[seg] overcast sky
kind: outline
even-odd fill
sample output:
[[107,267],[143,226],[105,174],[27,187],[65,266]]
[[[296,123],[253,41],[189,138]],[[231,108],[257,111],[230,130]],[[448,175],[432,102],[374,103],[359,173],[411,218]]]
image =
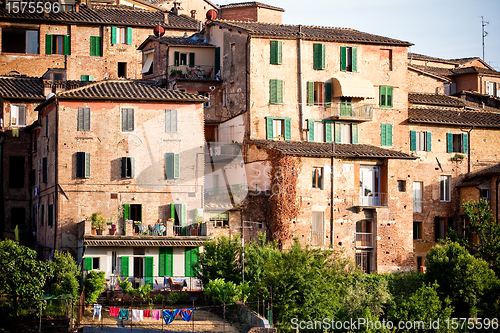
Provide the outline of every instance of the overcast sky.
[[[258,0],[263,3],[283,8],[283,23],[350,28],[365,32],[406,41],[415,44],[410,48],[411,52],[447,59],[470,57],[482,57],[481,16],[490,23],[484,28],[488,35],[485,39],[485,59],[488,64],[500,72],[500,0],[421,0],[417,1],[399,0],[311,0],[307,1],[289,0]],[[220,5],[247,1],[218,0]]]

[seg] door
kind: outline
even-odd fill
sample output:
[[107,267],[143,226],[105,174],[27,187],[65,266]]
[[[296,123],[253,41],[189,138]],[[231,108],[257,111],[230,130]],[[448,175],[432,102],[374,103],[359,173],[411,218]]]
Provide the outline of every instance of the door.
[[140,286],[140,282],[144,277],[144,257],[134,257],[134,277],[135,279],[134,288],[136,288]]
[[379,191],[380,185],[380,172],[379,167],[375,166],[360,166],[360,206],[380,206],[380,195]]

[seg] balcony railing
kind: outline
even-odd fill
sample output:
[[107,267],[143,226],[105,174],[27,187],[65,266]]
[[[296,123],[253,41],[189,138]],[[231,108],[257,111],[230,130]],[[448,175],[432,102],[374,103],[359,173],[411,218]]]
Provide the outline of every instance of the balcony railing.
[[422,205],[423,201],[422,199],[418,199],[414,198],[413,201],[413,213],[422,213]]
[[363,207],[373,207],[388,206],[388,194],[386,193],[379,193],[377,192],[367,196],[360,196],[360,201],[359,205]]
[[200,66],[190,67],[186,65],[180,65],[178,66],[169,66],[168,68],[169,78],[173,79],[174,78],[180,78],[194,80],[216,80],[215,66]]
[[333,116],[339,117],[337,119],[354,120],[373,120],[373,105],[369,104],[340,102],[341,103],[332,103],[331,107],[333,112]]
[[357,232],[356,235],[356,247],[361,248],[369,248],[373,247],[373,240],[372,233],[365,233]]
[[203,290],[202,282],[198,278],[192,277],[177,276],[167,277],[161,276],[143,277],[119,277],[116,275],[110,275],[108,287],[111,290],[117,290],[119,285],[120,279],[122,280],[126,279],[132,283],[132,287],[136,289],[138,287],[146,284],[150,284],[152,290],[161,291],[180,291],[184,290],[191,291],[199,291]]

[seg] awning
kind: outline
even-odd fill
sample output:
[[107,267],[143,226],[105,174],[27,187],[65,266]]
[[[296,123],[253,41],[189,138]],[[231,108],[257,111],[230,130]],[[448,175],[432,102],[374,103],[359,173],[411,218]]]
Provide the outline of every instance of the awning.
[[373,84],[368,80],[363,79],[343,78],[333,78],[334,92],[334,97],[346,97],[369,98],[375,98],[375,90]]
[[152,65],[153,61],[153,52],[146,54],[146,59],[142,70],[141,73],[142,74],[149,72],[150,69]]

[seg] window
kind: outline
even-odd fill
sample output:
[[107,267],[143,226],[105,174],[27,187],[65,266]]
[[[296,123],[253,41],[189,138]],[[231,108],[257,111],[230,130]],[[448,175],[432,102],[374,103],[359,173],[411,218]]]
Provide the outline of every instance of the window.
[[53,225],[54,213],[54,209],[53,204],[49,204],[48,207],[48,226],[52,227]]
[[322,189],[323,179],[323,168],[321,167],[313,167],[312,170],[312,188]]
[[381,69],[383,70],[392,71],[392,50],[388,49],[381,49],[380,52],[380,57]]
[[308,119],[308,140],[311,142],[332,142],[332,122],[328,121]]
[[230,45],[230,49],[231,59],[230,57],[231,62],[231,66],[234,66],[235,62],[234,62],[236,54],[235,56],[235,43],[231,43]]
[[25,105],[11,105],[11,126],[25,126],[26,124],[26,109]]
[[410,134],[410,149],[413,151],[431,151],[432,138],[431,133],[432,132],[423,132],[411,131]]
[[99,268],[100,270],[100,258],[98,257],[92,258],[93,260],[92,269],[98,270]]
[[175,109],[166,109],[165,112],[165,132],[170,133],[176,133],[177,131],[177,110]]
[[47,183],[48,181],[48,165],[47,157],[43,157],[45,158],[42,158],[42,181],[43,183]]
[[124,220],[141,221],[142,221],[142,205],[140,204],[124,204],[123,207],[123,214]]
[[326,58],[325,53],[326,55],[326,49],[325,44],[318,43],[314,43],[313,46],[313,68],[319,70],[324,70],[326,67]]
[[49,117],[48,115],[45,117],[46,121],[45,132],[45,136],[48,137],[49,123]]
[[266,117],[266,136],[268,140],[279,139],[283,139],[288,141],[291,140],[291,118],[284,118]]
[[373,229],[372,231],[373,224],[371,220],[362,220],[357,222],[356,223],[356,247],[365,247],[363,248],[369,247],[373,247]]
[[19,226],[19,228],[24,228],[26,227],[25,223],[26,217],[26,212],[25,208],[19,207],[12,207],[11,210],[11,229],[13,229],[17,226]]
[[65,78],[64,77],[63,73],[54,73],[53,76],[53,80],[56,81],[61,81]]
[[9,188],[24,188],[24,182],[25,174],[24,176],[25,164],[25,158],[22,156],[9,156]]
[[327,107],[331,106],[332,94],[332,82],[307,82],[308,93],[307,98],[308,98],[307,103],[308,105],[327,106]]
[[2,28],[2,53],[11,53],[34,54],[39,54],[39,30],[29,30],[18,28]]
[[422,239],[422,222],[413,221],[413,239]]
[[210,95],[211,95],[210,92],[203,92],[202,94],[203,96],[208,98],[209,100],[209,101],[208,101],[203,104],[204,107],[209,107],[211,106],[210,101]]
[[454,152],[459,153],[468,153],[468,135],[467,133],[455,134],[451,133],[447,133],[447,152],[450,153]]
[[40,220],[40,226],[43,226],[44,225],[45,213],[45,207],[42,203],[41,207]]
[[228,227],[229,225],[229,213],[210,213],[209,218],[209,219],[213,224],[214,227]]
[[270,82],[270,104],[283,104],[283,80],[271,79]]
[[111,30],[111,43],[114,44],[124,44],[131,45],[132,43],[132,28],[130,27],[112,27]]
[[312,212],[312,218],[311,239],[311,244],[314,246],[322,246],[324,242],[324,213],[322,212]]
[[154,63],[153,60],[154,59],[153,56],[154,55],[153,51],[148,51],[150,52],[144,52],[143,61],[144,64],[142,70],[141,69],[141,74],[150,75],[148,74],[153,74]]
[[127,76],[127,63],[125,62],[118,62],[118,66],[117,71],[118,73],[118,77],[122,78],[126,78]]
[[102,38],[99,36],[90,36],[90,56],[97,56],[101,57],[102,55]]
[[418,256],[417,259],[417,270],[420,271],[422,270],[423,262],[423,257]]
[[422,213],[423,192],[423,183],[421,182],[413,182],[413,212],[416,213]]
[[371,273],[372,271],[372,251],[361,251],[363,252],[358,252],[357,251],[355,261],[356,259],[356,266],[360,268],[363,272],[367,273]]
[[441,175],[440,178],[440,201],[447,202],[451,201],[450,200],[451,182],[451,176],[445,175]]
[[341,97],[340,110],[340,115],[342,116],[346,116],[350,117],[354,115],[353,113],[352,104],[352,98],[350,97]]
[[85,82],[89,82],[94,80],[93,77],[93,75],[81,75],[81,79],[80,80]]
[[380,107],[392,108],[393,104],[393,88],[388,86],[381,86],[380,89],[380,102],[379,100]]
[[78,109],[77,130],[80,131],[90,131],[90,108],[86,107],[79,107]]
[[174,219],[174,232],[175,234],[180,236],[182,235],[186,235],[187,217],[187,205],[185,204],[171,204],[170,207],[170,218]]
[[360,166],[360,206],[381,206],[380,180],[380,167],[376,166]]
[[123,132],[127,132],[134,131],[134,109],[126,108],[128,109],[122,109],[122,130]]
[[435,216],[435,241],[437,241],[440,239],[445,239],[448,229],[448,227],[453,227],[453,217],[445,217]]
[[85,258],[84,259],[84,270],[88,271],[93,269],[98,270],[100,269],[100,258],[98,257],[87,257]]
[[358,144],[358,124],[356,123],[339,122],[335,122],[335,142],[337,143]]
[[341,47],[341,71],[356,72],[357,72],[357,48],[355,47]]
[[122,157],[121,166],[121,174],[122,178],[134,178],[134,158],[132,157]]
[[61,4],[60,7],[60,11],[65,12],[73,12],[75,7],[74,5],[65,4]]
[[485,91],[487,95],[495,96],[499,97],[500,93],[500,84],[498,83],[486,81],[485,84]]
[[393,131],[392,124],[381,124],[381,146],[383,146],[392,147],[393,143]]
[[176,179],[180,178],[180,154],[178,153],[166,153],[165,156],[165,178],[168,179]]
[[90,153],[88,152],[77,152],[76,154],[77,160],[76,177],[79,178],[90,178]]
[[46,54],[54,54],[69,55],[70,53],[70,36],[68,35],[51,35],[47,34],[46,37]]
[[398,192],[406,192],[406,181],[404,180],[398,180],[397,183]]
[[325,134],[325,123],[321,121],[315,121],[314,124],[314,141],[317,142],[324,142],[326,141]]
[[479,189],[479,198],[485,200],[489,201],[489,189]]
[[270,43],[270,63],[273,64],[282,64],[282,41],[275,40],[271,40]]

